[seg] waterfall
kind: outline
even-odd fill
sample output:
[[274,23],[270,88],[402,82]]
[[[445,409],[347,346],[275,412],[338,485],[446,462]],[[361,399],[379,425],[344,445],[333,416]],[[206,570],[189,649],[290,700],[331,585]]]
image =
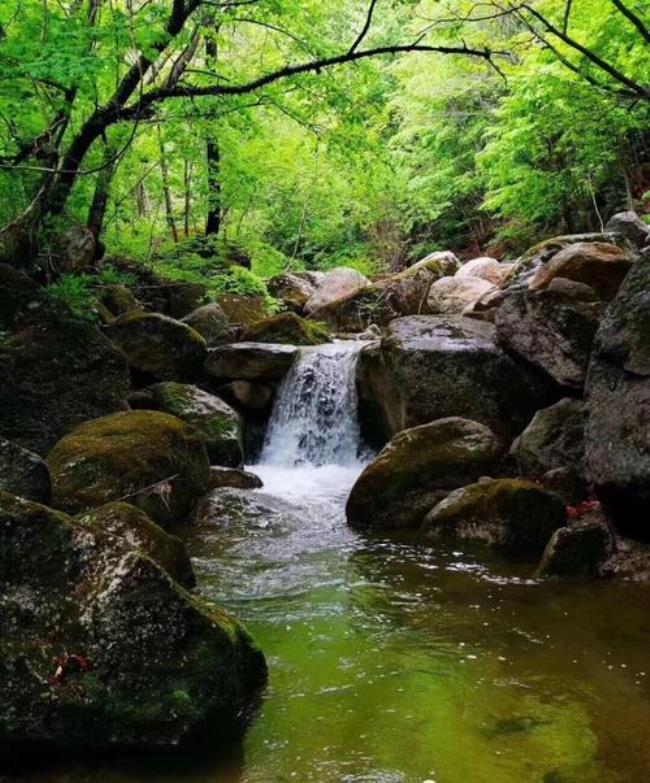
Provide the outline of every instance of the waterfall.
[[309,465],[317,467],[325,465],[351,466],[360,464],[365,455],[358,420],[355,372],[358,355],[363,342],[339,342],[301,349],[300,356],[279,387],[260,459],[260,464],[287,467]]

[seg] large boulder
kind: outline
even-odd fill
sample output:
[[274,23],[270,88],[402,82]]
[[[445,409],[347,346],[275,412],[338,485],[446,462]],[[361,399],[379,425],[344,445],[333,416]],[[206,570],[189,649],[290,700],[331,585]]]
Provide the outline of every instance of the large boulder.
[[188,325],[169,317],[156,313],[128,312],[105,327],[105,335],[125,354],[130,368],[148,378],[159,380],[192,380],[199,375],[206,356],[206,345],[204,339]]
[[261,381],[281,380],[291,367],[299,352],[295,346],[270,344],[241,342],[217,347],[210,350],[204,368],[207,375],[212,378],[223,381],[236,380]]
[[486,280],[475,277],[443,277],[433,283],[429,290],[426,303],[428,312],[435,314],[460,314],[474,306],[481,298],[495,290],[495,286]]
[[228,293],[218,296],[216,301],[226,316],[230,325],[241,326],[246,326],[262,319],[268,316],[267,305],[263,296],[250,296]]
[[0,337],[0,366],[3,372],[0,387],[0,435],[43,456],[67,432],[81,422],[125,409],[129,386],[129,373],[124,356],[90,323],[83,321],[68,321],[46,314],[14,335]]
[[498,462],[500,450],[496,436],[483,424],[456,417],[450,417],[400,432],[382,450],[371,464],[365,468],[353,487],[346,508],[348,523],[354,528],[414,528],[419,526],[423,517],[433,505],[455,488],[477,480],[482,474],[494,470]]
[[608,222],[606,226],[607,231],[615,232],[627,239],[632,245],[638,248],[642,248],[650,243],[650,225],[643,222],[635,212],[631,211],[626,211],[614,215]]
[[254,473],[240,469],[211,466],[210,471],[209,487],[208,488],[209,492],[226,487],[230,488],[243,490],[250,489],[260,489],[263,485],[262,480]]
[[547,288],[554,279],[563,278],[586,284],[593,288],[601,300],[608,301],[614,297],[634,260],[634,255],[628,250],[612,244],[595,242],[597,243],[577,243],[560,250],[549,262],[538,269],[531,280],[530,287],[534,290]]
[[536,575],[542,577],[546,576],[567,577],[594,577],[599,575],[600,570],[611,554],[613,546],[612,537],[605,524],[595,519],[586,519],[573,525],[561,527],[553,533],[543,553]]
[[44,503],[49,503],[51,494],[51,482],[48,468],[45,462],[37,455],[13,442],[0,437],[0,491],[5,492],[37,502]]
[[395,320],[389,325],[386,336],[379,345],[369,346],[361,351],[358,366],[358,381],[362,419],[367,433],[373,442],[381,442],[382,438],[404,429],[449,416],[461,416],[484,423],[506,438],[518,434],[530,420],[535,411],[549,402],[547,384],[506,355],[494,342],[494,328],[491,324],[460,317],[413,316]]
[[61,234],[55,238],[52,244],[50,262],[60,274],[84,272],[93,262],[96,249],[96,241],[89,229],[81,224],[73,223]]
[[596,337],[586,388],[588,418],[585,433],[587,472],[618,527],[633,536],[650,537],[650,427],[650,254],[645,254],[634,266],[616,297],[607,309]]
[[99,289],[100,294],[99,299],[101,303],[109,312],[114,319],[131,311],[141,311],[143,308],[129,288],[121,284],[111,284],[103,286]]
[[268,383],[256,383],[249,381],[239,380],[223,385],[218,388],[219,395],[236,409],[250,415],[255,415],[269,411],[273,402],[274,394],[273,388]]
[[252,702],[266,675],[264,657],[245,630],[225,612],[189,594],[140,549],[129,546],[124,538],[79,522],[48,508],[0,492],[0,692],[0,744],[18,752],[36,746],[54,750],[132,748],[157,750],[185,743],[208,724],[224,735],[240,725],[240,716]]
[[586,419],[586,410],[583,400],[564,398],[553,405],[536,413],[531,422],[512,445],[511,452],[524,475],[539,478],[550,471],[565,467],[569,467],[580,475],[584,468],[584,430]]
[[200,499],[193,512],[190,522],[194,527],[215,527],[220,529],[241,532],[241,536],[251,540],[257,530],[265,532],[298,527],[305,510],[275,496],[256,491],[225,486],[211,491]]
[[604,307],[601,302],[585,301],[563,291],[549,288],[548,290],[534,291],[520,290],[510,294],[496,311],[495,320],[497,339],[501,346],[543,371],[559,385],[580,390],[584,384],[593,341]]
[[152,521],[144,512],[136,507],[124,502],[112,502],[78,516],[76,522],[90,528],[125,540],[129,549],[136,548],[148,556],[171,576],[177,582],[188,589],[192,589],[196,583],[190,559],[183,543],[179,538],[166,532]]
[[471,260],[462,265],[455,274],[456,277],[463,278],[480,278],[490,283],[494,286],[500,286],[505,281],[513,267],[513,264],[501,263],[495,259],[490,257],[480,257]]
[[267,286],[269,293],[275,298],[282,302],[287,309],[296,313],[302,313],[306,304],[315,291],[315,285],[307,279],[291,273],[286,273],[273,277],[268,281]]
[[466,540],[480,542],[502,550],[510,555],[536,558],[542,554],[552,534],[565,524],[565,507],[559,498],[533,482],[515,479],[496,479],[482,481],[461,488],[451,493],[428,513],[424,520],[422,528],[423,533],[429,540]]
[[206,491],[209,479],[209,463],[203,438],[193,428],[174,416],[154,411],[132,411],[107,416],[81,425],[67,435],[52,449],[47,460],[53,484],[53,506],[72,513],[79,513],[115,500],[126,500],[144,511],[157,523],[165,526],[183,519],[190,511],[197,497]]
[[326,323],[334,332],[353,333],[363,332],[372,324],[384,326],[401,314],[392,305],[390,288],[384,289],[378,285],[363,288],[345,297],[335,300],[313,312],[310,318],[318,322]]
[[148,387],[132,395],[129,400],[132,407],[157,410],[173,415],[192,426],[203,437],[211,464],[235,467],[239,466],[243,461],[241,438],[242,423],[239,414],[220,398],[195,386],[173,382],[165,382]]
[[370,281],[355,269],[344,267],[339,267],[327,273],[305,305],[304,309],[307,314],[311,314],[320,308],[330,303],[355,293],[361,289],[370,286]]
[[434,272],[437,278],[448,276],[453,276],[461,266],[461,263],[454,253],[450,251],[437,251],[429,254],[419,261],[412,264],[408,269],[415,270],[423,268],[427,268],[429,271]]
[[296,345],[315,345],[330,342],[331,338],[328,330],[324,324],[304,319],[294,313],[281,313],[256,322],[244,328],[240,339],[245,342],[270,343]]
[[232,341],[234,329],[230,325],[228,319],[219,304],[213,302],[195,309],[181,320],[204,338],[207,345],[210,346]]

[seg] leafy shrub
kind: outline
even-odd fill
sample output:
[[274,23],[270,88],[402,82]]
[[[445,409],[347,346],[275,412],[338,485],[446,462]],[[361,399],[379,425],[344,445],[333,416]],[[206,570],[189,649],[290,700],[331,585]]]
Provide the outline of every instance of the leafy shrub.
[[56,282],[50,285],[45,289],[46,297],[55,308],[68,312],[77,317],[85,320],[94,321],[97,317],[95,310],[97,303],[97,297],[93,288],[94,280],[91,276],[84,274],[80,275],[68,274],[63,276]]

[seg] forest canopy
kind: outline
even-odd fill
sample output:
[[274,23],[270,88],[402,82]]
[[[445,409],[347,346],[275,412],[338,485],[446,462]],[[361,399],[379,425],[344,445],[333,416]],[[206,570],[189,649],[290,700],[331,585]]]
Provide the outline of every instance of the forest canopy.
[[253,270],[263,278],[287,268],[325,269],[345,263],[369,273],[401,268],[431,250],[451,247],[461,254],[514,255],[545,233],[598,231],[613,212],[629,208],[650,212],[650,25],[646,0],[548,0],[476,2],[461,0],[140,0],[5,0],[0,9],[0,238],[4,255],[28,254],[71,221],[85,224],[103,249],[146,261],[203,234],[235,244],[253,259]]

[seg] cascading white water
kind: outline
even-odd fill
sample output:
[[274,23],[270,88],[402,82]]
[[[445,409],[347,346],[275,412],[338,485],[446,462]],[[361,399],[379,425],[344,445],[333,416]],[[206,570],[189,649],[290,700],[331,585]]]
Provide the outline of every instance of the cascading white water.
[[318,467],[326,465],[359,466],[365,456],[358,421],[355,370],[359,352],[364,343],[343,341],[302,349],[298,359],[280,386],[268,428],[260,461],[262,465],[285,467],[307,465]]

